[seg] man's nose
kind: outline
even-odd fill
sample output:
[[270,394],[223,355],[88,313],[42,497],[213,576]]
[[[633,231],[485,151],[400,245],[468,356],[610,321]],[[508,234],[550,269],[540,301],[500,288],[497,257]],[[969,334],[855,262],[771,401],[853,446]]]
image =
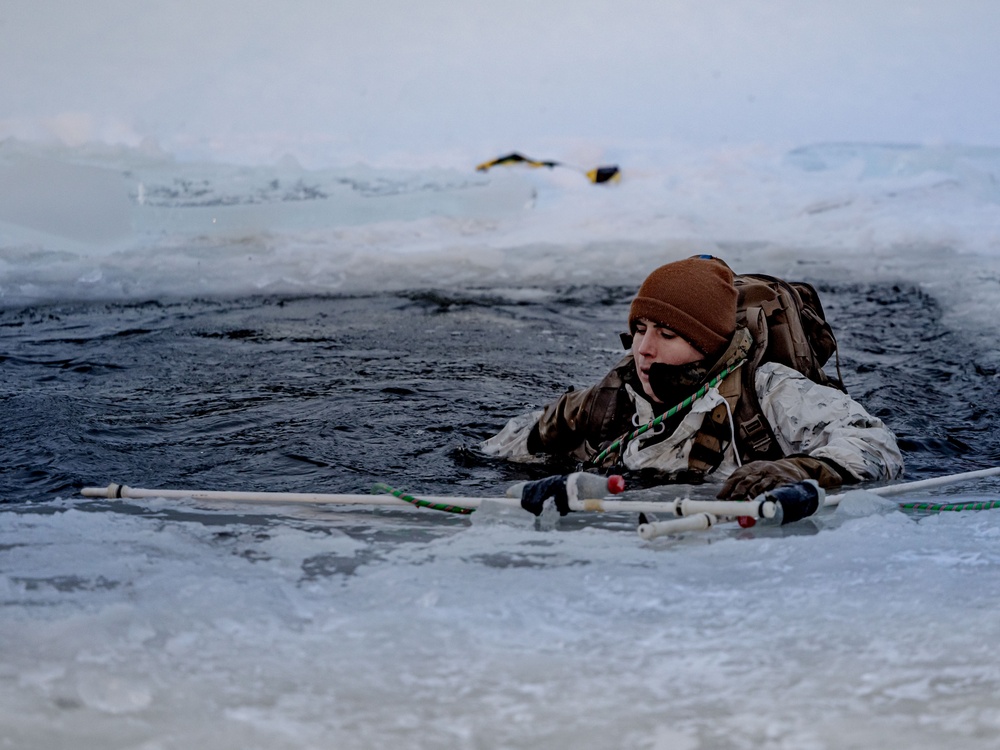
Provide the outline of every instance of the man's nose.
[[650,335],[651,331],[647,329],[645,332],[635,334],[638,339],[638,345],[637,350],[644,355],[651,354],[653,351],[653,340]]

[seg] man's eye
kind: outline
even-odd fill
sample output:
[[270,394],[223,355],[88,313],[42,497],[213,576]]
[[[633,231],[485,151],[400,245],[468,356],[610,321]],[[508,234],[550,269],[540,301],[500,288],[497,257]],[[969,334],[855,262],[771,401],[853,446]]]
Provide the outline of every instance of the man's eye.
[[660,336],[667,340],[671,340],[676,338],[676,334],[666,329],[660,329]]

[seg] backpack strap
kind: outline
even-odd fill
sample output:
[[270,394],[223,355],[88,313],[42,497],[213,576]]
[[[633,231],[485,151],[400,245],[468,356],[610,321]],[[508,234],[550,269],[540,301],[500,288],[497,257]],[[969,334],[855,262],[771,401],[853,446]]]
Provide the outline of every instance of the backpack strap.
[[693,440],[688,459],[688,466],[690,470],[703,475],[711,472],[721,464],[725,451],[732,442],[732,433],[729,416],[731,409],[734,413],[742,390],[742,373],[736,371],[723,380],[718,387],[719,392],[726,402],[718,405],[705,417]]
[[743,372],[741,397],[734,412],[734,419],[736,423],[737,445],[744,462],[759,460],[776,460],[784,455],[770,424],[764,415],[757,394],[754,380],[756,367]]
[[755,375],[767,349],[768,333],[764,309],[755,306],[747,309],[746,328],[754,339],[746,364],[726,378],[717,388],[729,407],[722,403],[706,416],[693,442],[689,456],[689,468],[704,475],[718,468],[732,439],[732,429],[728,420],[731,412],[736,434],[736,446],[742,461],[773,460],[783,457],[783,453],[771,427],[764,415],[756,392]]

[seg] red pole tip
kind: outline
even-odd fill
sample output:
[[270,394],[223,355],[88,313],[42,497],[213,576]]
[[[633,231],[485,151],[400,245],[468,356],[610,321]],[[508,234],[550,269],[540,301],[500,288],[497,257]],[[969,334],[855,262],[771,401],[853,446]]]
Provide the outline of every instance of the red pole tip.
[[755,526],[757,522],[753,517],[747,516],[739,516],[737,519],[738,525],[742,528],[751,528]]
[[608,491],[612,494],[619,494],[625,491],[625,481],[623,475],[612,475],[608,477]]

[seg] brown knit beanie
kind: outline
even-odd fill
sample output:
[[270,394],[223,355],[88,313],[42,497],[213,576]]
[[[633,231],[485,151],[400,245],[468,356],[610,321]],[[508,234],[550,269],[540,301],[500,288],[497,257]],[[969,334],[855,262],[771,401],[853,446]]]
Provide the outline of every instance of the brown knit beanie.
[[644,318],[664,326],[681,336],[704,354],[711,355],[728,343],[736,328],[737,291],[734,286],[732,272],[724,262],[711,256],[694,256],[687,259],[663,265],[652,272],[641,285],[629,311],[629,326],[632,331],[638,318]]

